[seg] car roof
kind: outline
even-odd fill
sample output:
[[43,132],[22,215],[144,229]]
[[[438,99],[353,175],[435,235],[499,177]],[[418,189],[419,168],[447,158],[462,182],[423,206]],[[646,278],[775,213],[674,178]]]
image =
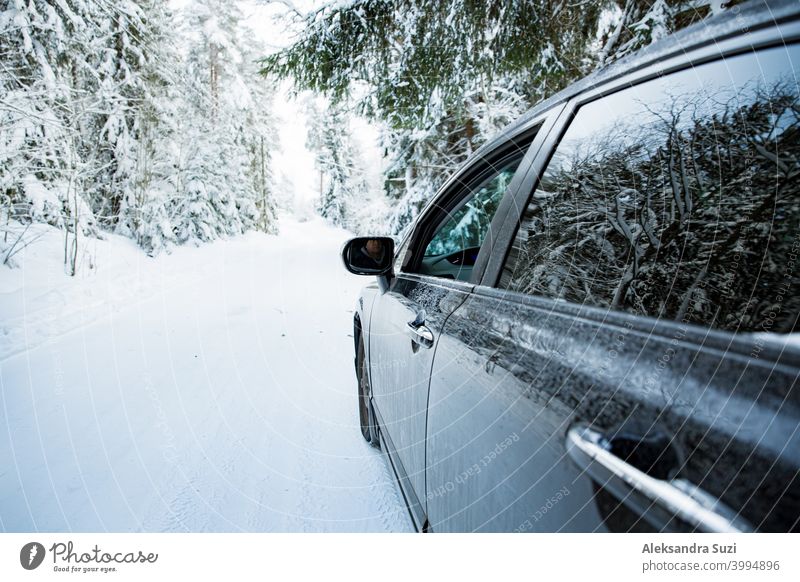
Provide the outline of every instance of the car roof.
[[470,161],[487,153],[519,132],[534,118],[557,104],[562,103],[589,89],[599,86],[620,77],[634,73],[651,65],[693,50],[762,29],[766,29],[800,18],[800,3],[796,0],[755,0],[733,7],[713,17],[703,20],[670,35],[609,65],[595,71],[575,82],[554,95],[540,102],[502,130],[474,153]]

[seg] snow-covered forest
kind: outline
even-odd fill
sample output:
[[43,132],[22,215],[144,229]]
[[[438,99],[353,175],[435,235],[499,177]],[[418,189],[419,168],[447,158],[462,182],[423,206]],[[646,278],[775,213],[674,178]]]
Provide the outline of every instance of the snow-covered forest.
[[80,259],[81,239],[113,232],[133,238],[149,255],[187,241],[206,241],[255,229],[274,233],[276,223],[270,158],[276,146],[274,122],[270,104],[274,92],[269,82],[259,75],[255,60],[265,50],[243,24],[238,4],[222,0],[193,0],[177,12],[160,0],[8,0],[0,8],[0,202],[3,262],[13,265],[13,254],[31,241],[18,225],[42,221],[63,229],[66,268],[73,274]]
[[[291,45],[263,60],[263,73],[292,81],[297,89],[323,94],[331,101],[334,114],[328,117],[338,124],[342,109],[368,118],[379,128],[384,166],[384,193],[391,209],[380,223],[394,235],[403,231],[446,179],[472,152],[530,107],[588,73],[688,25],[739,3],[708,0],[602,0],[587,2],[551,2],[547,0],[489,0],[474,2],[467,0],[356,0],[348,2],[330,2],[309,11],[298,8],[299,3],[281,2],[287,9],[282,18],[296,33]],[[343,208],[357,206],[348,197],[358,198],[359,185],[348,181],[328,155],[321,164],[333,183],[321,208],[341,225]]]
[[[316,162],[307,171],[319,174],[315,211],[333,224],[354,231],[402,232],[444,181],[474,150],[529,107],[583,75],[673,31],[734,4],[704,0],[606,0],[598,2],[554,3],[541,0],[472,2],[457,0],[433,3],[420,0],[359,0],[325,3],[259,0],[254,3],[274,6],[272,28],[283,30],[284,42],[277,45],[255,33],[241,11],[242,2],[195,0],[169,3],[158,0],[5,0],[0,11],[0,251],[4,265],[14,266],[14,255],[33,241],[26,225],[42,221],[63,230],[65,270],[74,275],[81,256],[81,239],[112,232],[132,238],[150,256],[180,244],[204,242],[253,230],[276,233],[278,206],[290,207],[291,189],[272,162],[280,148],[276,123],[293,124],[299,120],[277,119],[273,105],[288,81],[305,116],[306,146]],[[365,158],[352,121],[366,118],[379,136],[382,187],[369,184]]]

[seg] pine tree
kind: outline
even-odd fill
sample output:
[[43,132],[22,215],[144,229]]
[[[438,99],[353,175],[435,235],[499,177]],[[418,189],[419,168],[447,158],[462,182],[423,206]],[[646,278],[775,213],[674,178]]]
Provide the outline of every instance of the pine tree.
[[41,220],[62,227],[65,235],[64,258],[67,272],[72,275],[76,273],[79,236],[96,233],[96,220],[87,190],[99,174],[101,165],[96,148],[84,138],[87,126],[98,108],[96,78],[91,57],[103,49],[102,25],[104,18],[95,5],[77,0],[65,0],[56,4],[37,0],[18,1],[5,6],[0,13],[0,52],[4,65],[0,71],[1,94],[0,125],[3,129],[0,148],[1,199],[6,206],[5,217],[21,220]]
[[[391,223],[397,232],[407,225],[444,180],[465,158],[502,126],[527,108],[592,70],[598,61],[602,64],[649,43],[709,13],[706,0],[605,0],[601,2],[554,3],[544,0],[522,1],[491,0],[487,1],[449,0],[434,3],[420,0],[356,0],[347,4],[331,3],[304,16],[292,11],[293,24],[299,28],[297,42],[263,59],[263,74],[293,79],[297,88],[323,93],[335,103],[355,99],[361,113],[386,125],[385,149],[390,160],[386,193],[399,199],[398,210]],[[597,29],[606,20],[617,26],[610,32]]]
[[87,149],[94,148],[101,169],[88,192],[95,212],[108,229],[133,238],[149,253],[155,253],[176,242],[173,227],[170,221],[171,177],[175,164],[169,144],[174,132],[174,101],[176,94],[173,83],[180,64],[174,55],[174,39],[170,31],[172,15],[163,3],[156,0],[126,0],[108,6],[98,5],[105,20],[100,20],[100,29],[105,39],[103,50],[94,56],[93,67],[97,73],[96,110],[83,133]]
[[178,186],[176,146],[177,118],[183,94],[180,78],[180,61],[175,49],[175,39],[170,31],[174,16],[160,0],[146,0],[144,10],[148,17],[147,48],[147,59],[139,71],[144,81],[144,94],[136,109],[136,144],[131,153],[135,158],[135,179],[122,198],[116,231],[133,237],[142,248],[150,254],[157,254],[178,242],[173,222],[175,212],[174,203]]
[[267,113],[271,94],[261,87],[256,94],[248,87],[257,74],[241,22],[242,16],[237,4],[218,0],[197,0],[190,8],[185,33],[190,45],[186,60],[188,74],[187,99],[180,116],[183,121],[180,134],[180,187],[177,200],[179,221],[177,232],[179,241],[194,239],[204,241],[227,235],[237,234],[253,228],[275,232],[275,218],[270,189],[269,152],[274,146],[274,132],[271,118]]
[[[602,43],[600,50],[592,59],[599,68],[621,58],[666,36],[677,29],[682,28],[714,12],[722,9],[721,2],[686,0],[620,0],[605,7],[602,21],[606,22],[606,30],[598,30]],[[733,1],[725,4],[730,7],[737,2]]]
[[320,171],[322,189],[317,209],[320,215],[332,224],[346,228],[357,229],[357,217],[360,207],[367,202],[367,187],[358,149],[351,137],[347,113],[339,106],[333,105],[323,108],[312,102],[308,102],[307,111],[308,125],[307,148],[316,155],[316,167]]
[[124,1],[112,5],[69,1],[55,4],[35,1],[18,2],[3,13],[2,26],[8,26],[2,45],[3,58],[11,65],[1,73],[4,92],[3,123],[14,127],[2,155],[2,189],[9,204],[14,204],[14,217],[25,220],[44,220],[65,229],[68,268],[74,273],[79,234],[97,234],[96,223],[138,237],[138,230],[145,227],[141,206],[154,165],[144,154],[155,150],[150,138],[164,130],[149,128],[155,114],[154,92],[167,83],[157,72],[158,36],[153,24],[166,30],[166,14],[160,3]]
[[[37,219],[64,227],[73,221],[71,208],[85,209],[85,204],[69,201],[70,185],[76,186],[73,191],[82,191],[81,184],[85,178],[81,173],[93,171],[89,164],[83,164],[79,132],[82,112],[89,107],[89,98],[79,92],[81,84],[88,76],[84,55],[93,53],[97,46],[97,38],[92,33],[91,15],[83,4],[69,1],[55,5],[42,1],[31,0],[7,5],[0,14],[0,57],[5,65],[0,70],[0,128],[0,177],[4,199],[11,208],[11,216]],[[85,212],[79,219],[87,227],[93,224],[93,217]]]

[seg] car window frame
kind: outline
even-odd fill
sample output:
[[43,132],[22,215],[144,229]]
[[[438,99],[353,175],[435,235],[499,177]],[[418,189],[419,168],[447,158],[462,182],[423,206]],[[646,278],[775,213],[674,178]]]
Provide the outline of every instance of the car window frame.
[[[479,150],[462,168],[451,176],[428,205],[422,211],[404,245],[401,270],[396,275],[472,286],[480,281],[497,237],[493,234],[500,231],[505,223],[505,216],[512,210],[524,177],[528,174],[531,164],[554,120],[554,110],[560,111],[561,107],[556,107],[537,116],[491,144],[485,152]],[[486,233],[469,280],[459,281],[418,272],[425,250],[431,239],[446,222],[453,210],[461,206],[477,185],[484,181],[498,165],[519,149],[525,150],[523,156],[510,182]]]
[[[540,149],[519,189],[514,212],[505,216],[504,235],[501,244],[492,254],[476,286],[494,288],[508,294],[526,296],[530,295],[499,288],[500,278],[521,222],[522,216],[538,186],[539,182],[579,109],[592,102],[660,77],[665,77],[694,67],[727,59],[743,54],[760,52],[772,48],[800,42],[800,22],[792,21],[782,26],[758,31],[701,46],[684,54],[654,62],[637,71],[610,80],[572,96],[560,103],[562,109],[557,121],[547,137],[546,144]],[[571,303],[542,297],[538,298],[558,305]],[[717,329],[721,333],[729,333]]]

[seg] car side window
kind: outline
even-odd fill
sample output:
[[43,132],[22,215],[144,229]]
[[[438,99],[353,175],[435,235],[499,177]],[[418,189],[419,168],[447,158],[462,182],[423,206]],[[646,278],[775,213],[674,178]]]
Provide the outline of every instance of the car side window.
[[795,72],[800,64],[800,48],[795,44],[712,62],[630,87],[580,107],[558,146],[526,208],[498,283],[501,288],[565,301],[733,331],[758,332],[797,332],[800,302],[800,110]]
[[460,208],[450,214],[448,219],[427,245],[424,256],[428,257],[448,254],[470,248],[479,248],[508,185],[519,163],[519,158],[510,162],[499,172],[488,177],[475,188],[472,194]]
[[455,207],[443,213],[441,223],[424,245],[418,247],[424,249],[417,271],[422,274],[466,281],[470,279],[475,262],[492,220],[509,185],[526,152],[527,147],[515,148],[513,152],[490,164],[466,185]]

